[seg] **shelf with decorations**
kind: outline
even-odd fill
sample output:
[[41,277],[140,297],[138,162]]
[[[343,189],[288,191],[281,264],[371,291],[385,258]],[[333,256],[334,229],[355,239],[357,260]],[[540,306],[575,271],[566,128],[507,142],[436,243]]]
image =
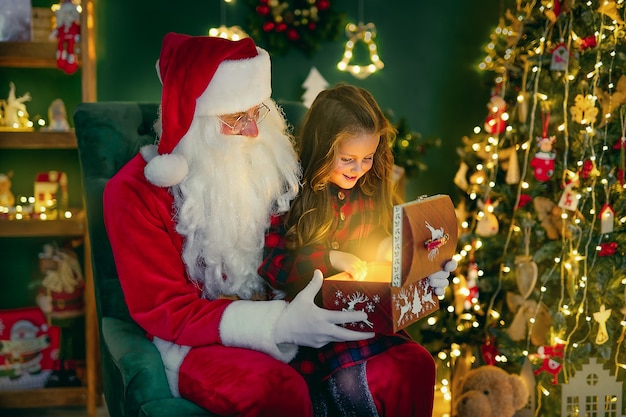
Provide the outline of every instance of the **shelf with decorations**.
[[[4,295],[0,296],[0,310],[24,308],[26,302],[30,303],[34,274],[41,282],[43,267],[40,249],[51,241],[70,242],[77,251],[77,261],[82,272],[80,317],[79,340],[73,334],[72,349],[84,350],[84,360],[68,361],[77,377],[69,383],[47,383],[45,388],[20,383],[13,388],[0,388],[0,415],[4,415],[5,409],[74,406],[85,406],[89,417],[96,416],[96,407],[101,401],[98,330],[91,272],[91,258],[80,180],[80,169],[76,147],[76,138],[72,128],[54,130],[51,121],[44,129],[36,123],[15,128],[0,119],[0,174],[5,175],[11,168],[15,202],[10,210],[0,207],[0,259],[6,266],[5,276],[14,277],[8,282],[0,279]],[[66,104],[69,123],[73,107],[80,102],[96,101],[94,18],[95,0],[73,0],[81,8],[80,23],[81,35],[77,50],[76,68],[62,72],[56,57],[58,42],[35,36],[29,41],[0,42],[0,79],[15,81],[15,93],[23,94],[24,89],[30,89],[33,95],[24,100],[29,110],[39,107],[33,114],[32,120],[39,119],[54,97],[62,97]],[[33,203],[29,200],[35,172],[59,169],[69,180],[70,200],[59,206],[48,220],[30,206],[25,215],[16,217],[17,206],[27,207]],[[32,0],[33,25],[44,23],[44,28],[33,28],[33,33],[40,29],[47,36],[55,26],[49,2]],[[0,378],[8,371],[0,366]],[[2,194],[0,190],[0,206],[3,206]],[[0,96],[2,91],[6,86],[0,84]],[[61,334],[67,329],[62,326]],[[6,337],[0,333],[0,340]]]
[[29,219],[13,220],[3,218],[0,213],[0,237],[63,237],[82,236],[86,233],[85,214],[84,210],[80,209],[71,209],[66,211],[59,218],[52,220]]
[[0,130],[0,149],[76,149],[77,145],[75,135],[72,129],[64,132],[58,131],[38,131],[24,132],[4,131]]
[[5,67],[22,68],[26,67],[35,68],[56,68],[56,60],[55,55],[57,45],[53,42],[34,41],[30,42],[0,42],[0,66]]

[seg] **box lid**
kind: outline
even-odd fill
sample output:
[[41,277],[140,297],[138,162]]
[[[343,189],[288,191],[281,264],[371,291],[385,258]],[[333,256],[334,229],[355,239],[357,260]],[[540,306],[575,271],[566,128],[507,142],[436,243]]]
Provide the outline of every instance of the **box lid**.
[[453,203],[448,195],[435,195],[430,197],[424,197],[394,207],[392,271],[392,286],[397,287],[422,279],[442,269],[445,263],[452,258],[456,251],[458,228],[456,214]]

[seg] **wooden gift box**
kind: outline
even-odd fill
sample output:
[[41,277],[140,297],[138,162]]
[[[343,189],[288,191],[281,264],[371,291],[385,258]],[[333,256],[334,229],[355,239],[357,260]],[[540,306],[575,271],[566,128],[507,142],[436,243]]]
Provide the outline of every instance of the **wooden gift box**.
[[457,235],[457,221],[453,203],[448,195],[435,195],[395,206],[393,228],[393,253],[391,262],[368,262],[368,272],[364,281],[355,281],[348,273],[344,272],[325,278],[322,288],[323,306],[328,309],[339,310],[365,310],[368,314],[368,321],[344,325],[352,330],[373,331],[383,334],[393,334],[438,309],[440,303],[425,278],[442,269],[446,262],[452,258],[456,251]]

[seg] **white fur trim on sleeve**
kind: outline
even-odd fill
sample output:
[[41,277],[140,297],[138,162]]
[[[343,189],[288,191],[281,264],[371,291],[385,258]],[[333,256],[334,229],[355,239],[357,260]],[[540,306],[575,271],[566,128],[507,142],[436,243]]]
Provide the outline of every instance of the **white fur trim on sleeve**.
[[286,363],[290,362],[295,356],[298,349],[297,345],[291,344],[275,344],[275,328],[277,320],[287,306],[286,302],[281,300],[265,301],[253,301],[239,300],[231,303],[224,311],[220,324],[220,336],[224,345],[229,346],[248,348],[266,353],[275,358]]
[[166,375],[171,392],[174,397],[180,397],[178,385],[180,367],[184,359],[190,350],[190,346],[184,346],[175,344],[156,337],[155,336],[153,343],[161,355],[165,370]]

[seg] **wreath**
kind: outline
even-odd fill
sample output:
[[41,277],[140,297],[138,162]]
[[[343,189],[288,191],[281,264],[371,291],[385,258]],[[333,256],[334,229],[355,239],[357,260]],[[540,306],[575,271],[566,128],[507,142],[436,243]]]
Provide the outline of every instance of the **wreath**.
[[310,56],[318,50],[321,42],[336,39],[339,33],[345,16],[332,8],[330,0],[248,0],[249,5],[255,10],[250,14],[249,23],[249,29],[253,38],[261,43],[268,51],[278,54],[284,54],[292,45]]

